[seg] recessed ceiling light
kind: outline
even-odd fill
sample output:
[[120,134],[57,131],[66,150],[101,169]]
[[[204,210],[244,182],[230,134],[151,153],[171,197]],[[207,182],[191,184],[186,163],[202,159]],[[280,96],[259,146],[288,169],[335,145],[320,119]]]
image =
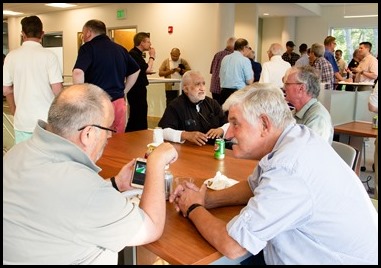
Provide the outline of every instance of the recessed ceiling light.
[[25,13],[11,11],[9,10],[3,10],[3,15],[20,15]]
[[269,16],[271,14],[267,13],[263,13],[264,16]]
[[349,15],[345,15],[344,18],[367,18],[374,17],[378,17],[378,15],[352,15],[354,16]]
[[45,4],[45,5],[53,7],[64,8],[72,7],[74,6],[78,6],[75,4],[59,3],[52,3],[48,4]]

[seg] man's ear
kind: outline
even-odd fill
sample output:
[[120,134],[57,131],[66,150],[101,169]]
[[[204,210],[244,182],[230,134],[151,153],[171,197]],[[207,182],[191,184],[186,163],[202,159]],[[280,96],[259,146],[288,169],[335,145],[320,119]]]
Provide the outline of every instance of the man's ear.
[[86,126],[80,133],[79,140],[83,147],[85,148],[90,145],[91,141],[91,137],[94,133],[90,130],[92,130],[92,127],[90,126]]
[[260,115],[259,118],[259,120],[261,124],[261,136],[265,136],[270,132],[272,127],[271,122],[268,116],[266,115]]

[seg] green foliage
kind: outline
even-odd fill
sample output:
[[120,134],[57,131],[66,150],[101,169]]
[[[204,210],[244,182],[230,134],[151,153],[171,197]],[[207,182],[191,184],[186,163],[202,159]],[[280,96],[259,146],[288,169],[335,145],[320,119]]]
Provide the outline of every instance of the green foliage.
[[360,43],[366,41],[372,43],[372,48],[371,52],[374,56],[378,56],[378,28],[332,28],[330,34],[336,38],[336,49],[341,49],[343,52],[343,56],[344,60],[348,63],[351,61],[354,50],[358,48]]

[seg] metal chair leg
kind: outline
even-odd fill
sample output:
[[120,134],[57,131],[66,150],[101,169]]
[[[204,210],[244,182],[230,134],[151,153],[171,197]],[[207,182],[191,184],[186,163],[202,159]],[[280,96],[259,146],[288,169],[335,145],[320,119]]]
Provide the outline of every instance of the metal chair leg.
[[366,152],[366,147],[365,140],[363,140],[363,167],[362,165],[360,169],[362,172],[366,171],[366,158],[365,160]]

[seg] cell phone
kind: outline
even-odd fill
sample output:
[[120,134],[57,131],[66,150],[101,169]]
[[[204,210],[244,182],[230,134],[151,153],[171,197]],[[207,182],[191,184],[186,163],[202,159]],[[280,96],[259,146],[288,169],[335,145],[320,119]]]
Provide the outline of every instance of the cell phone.
[[146,166],[147,164],[146,159],[142,158],[137,158],[135,162],[135,163],[132,176],[131,185],[132,186],[138,188],[144,188],[144,185],[146,173]]

